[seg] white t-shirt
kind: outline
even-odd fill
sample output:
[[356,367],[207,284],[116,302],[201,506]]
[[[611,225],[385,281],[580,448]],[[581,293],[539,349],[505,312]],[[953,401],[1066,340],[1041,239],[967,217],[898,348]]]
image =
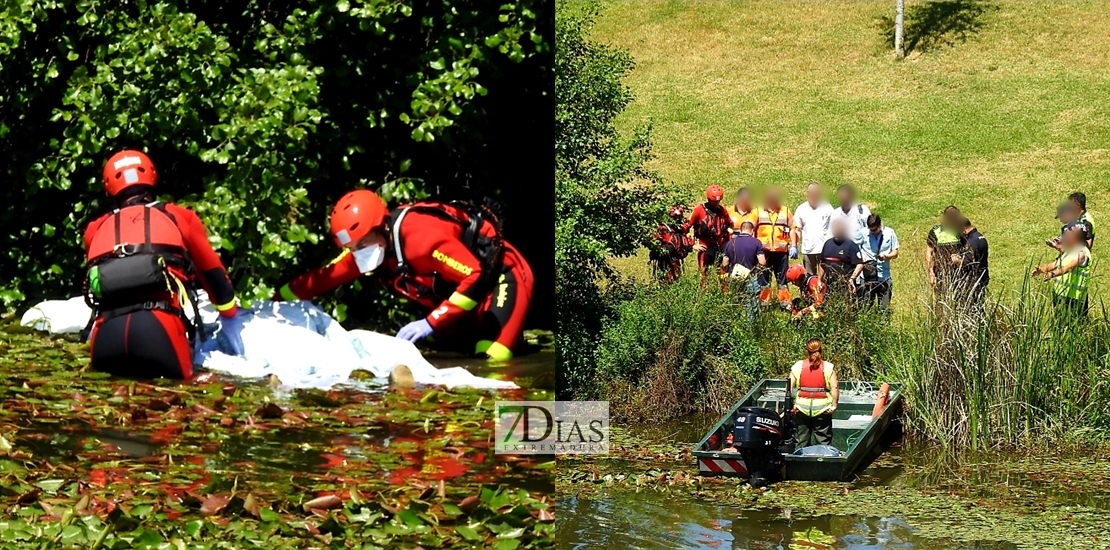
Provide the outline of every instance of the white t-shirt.
[[869,208],[865,205],[857,203],[851,207],[849,211],[845,212],[842,207],[837,207],[833,209],[831,220],[844,219],[848,221],[848,232],[850,237],[856,244],[862,248],[865,243],[866,236],[869,232],[866,226],[866,220],[871,214]]
[[832,213],[832,206],[827,203],[820,203],[816,209],[811,207],[808,202],[804,202],[797,207],[792,221],[801,233],[801,254],[820,254],[824,244],[830,236],[830,221]]

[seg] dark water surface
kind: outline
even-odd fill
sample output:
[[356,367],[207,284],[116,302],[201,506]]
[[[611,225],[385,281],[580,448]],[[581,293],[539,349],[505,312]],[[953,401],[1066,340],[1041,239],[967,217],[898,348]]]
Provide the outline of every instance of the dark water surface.
[[[851,550],[902,549],[1007,549],[1016,547],[1008,541],[967,542],[923,537],[901,518],[854,515],[827,515],[814,518],[792,518],[790,510],[754,510],[719,505],[683,496],[681,489],[666,494],[654,491],[628,492],[609,498],[561,498],[556,502],[557,549],[581,549],[777,549],[805,548]],[[898,443],[886,450],[887,458],[860,471],[852,487],[881,486],[951,490],[984,500],[1046,502],[1092,507],[1110,512],[1110,488],[1096,483],[1088,487],[1063,481],[1078,474],[1046,459],[1042,467],[1035,461],[1025,461],[1019,469],[994,467],[1006,456],[966,457],[957,466],[938,457],[934,449]],[[692,447],[720,419],[712,415],[691,415],[680,420],[626,429],[629,434],[644,441],[685,443]]]

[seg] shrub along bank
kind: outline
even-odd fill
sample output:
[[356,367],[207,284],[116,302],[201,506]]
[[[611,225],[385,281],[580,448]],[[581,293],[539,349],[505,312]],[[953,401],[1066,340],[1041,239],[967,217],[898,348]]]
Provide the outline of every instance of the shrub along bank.
[[841,378],[903,383],[907,400],[907,425],[914,434],[951,447],[984,448],[1002,446],[1038,447],[1061,443],[1080,444],[1102,441],[1110,422],[1110,326],[1102,315],[1079,321],[1060,317],[1043,291],[1026,283],[1010,299],[988,300],[980,307],[971,307],[959,296],[929,297],[928,306],[895,324],[871,309],[856,310],[831,302],[822,320],[790,321],[788,314],[764,310],[754,324],[749,321],[737,294],[722,293],[717,285],[702,285],[692,274],[671,285],[649,285],[614,307],[615,313],[601,333],[594,379],[574,392],[579,396],[610,400],[614,416],[625,421],[655,421],[697,411],[725,412],[762,377],[784,377],[810,337],[822,338],[828,359],[837,365]]

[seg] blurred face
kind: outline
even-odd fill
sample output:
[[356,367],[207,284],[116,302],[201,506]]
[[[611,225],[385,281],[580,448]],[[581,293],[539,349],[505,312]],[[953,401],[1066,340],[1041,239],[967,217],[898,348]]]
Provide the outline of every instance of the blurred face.
[[1059,217],[1060,221],[1066,224],[1074,221],[1078,218],[1077,209],[1073,205],[1069,205],[1065,208],[1062,208],[1059,213],[1060,215]]
[[943,215],[941,222],[942,227],[949,230],[958,230],[962,224],[959,215],[952,211]]
[[765,194],[765,201],[767,205],[772,207],[776,207],[780,206],[781,202],[780,203],[781,198],[780,191],[776,188],[772,188],[767,190]]
[[734,206],[739,210],[743,210],[745,211],[750,210],[750,191],[744,191],[737,194],[735,200]]
[[840,189],[837,194],[840,205],[850,205],[854,203],[854,192],[850,189]]
[[811,207],[816,207],[819,203],[821,199],[821,190],[820,186],[815,185],[811,185],[806,188],[806,192],[805,192],[807,201]]
[[831,230],[833,236],[839,240],[846,238],[847,232],[847,226],[843,219],[837,219],[832,223]]
[[1082,232],[1078,230],[1070,230],[1065,233],[1063,237],[1063,245],[1067,248],[1076,248],[1084,244]]

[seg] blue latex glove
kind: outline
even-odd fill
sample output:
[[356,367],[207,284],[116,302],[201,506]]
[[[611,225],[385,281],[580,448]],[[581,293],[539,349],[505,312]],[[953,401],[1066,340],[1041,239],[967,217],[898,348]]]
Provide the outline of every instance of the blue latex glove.
[[797,246],[792,245],[789,249],[789,257],[792,259],[797,259],[798,257],[798,250]]
[[220,316],[221,329],[220,334],[222,334],[229,349],[237,356],[245,356],[245,348],[240,334],[243,327],[244,316],[252,312],[248,309],[240,308],[234,317],[229,318]]
[[396,337],[414,343],[432,334],[434,330],[425,318],[411,322],[398,331]]

